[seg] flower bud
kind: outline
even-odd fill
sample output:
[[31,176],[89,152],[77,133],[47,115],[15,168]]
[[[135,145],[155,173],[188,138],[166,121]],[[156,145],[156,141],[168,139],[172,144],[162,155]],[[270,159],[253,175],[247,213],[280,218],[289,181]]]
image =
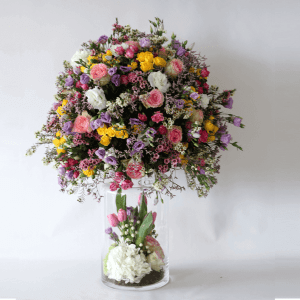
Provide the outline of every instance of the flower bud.
[[107,234],[111,234],[112,232],[112,228],[111,227],[107,227],[109,228],[105,229],[105,233]]
[[119,223],[118,216],[117,218],[116,214],[109,214],[107,217],[109,222],[112,227],[116,227]]
[[[143,193],[141,193],[138,198],[138,205],[141,205],[142,197]],[[145,203],[147,206],[147,199],[145,195],[144,196]]]
[[158,213],[154,212],[152,213],[153,219],[153,225],[156,219],[157,215],[157,214]]
[[[126,221],[127,218],[127,214],[125,210],[121,209],[119,209],[118,214],[118,220],[121,222]],[[128,224],[124,225],[127,227],[126,225]]]

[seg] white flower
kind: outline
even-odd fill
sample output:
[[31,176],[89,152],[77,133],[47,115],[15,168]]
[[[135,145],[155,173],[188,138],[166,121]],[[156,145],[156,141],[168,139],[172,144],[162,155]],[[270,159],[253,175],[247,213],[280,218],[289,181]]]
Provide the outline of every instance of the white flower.
[[119,281],[123,280],[127,283],[139,283],[142,278],[147,274],[151,273],[151,267],[147,262],[144,254],[139,252],[135,244],[128,245],[122,241],[118,246],[111,250],[108,257],[107,264],[108,277],[115,280]]
[[82,66],[79,64],[75,62],[78,61],[81,59],[86,63],[88,63],[87,57],[91,55],[91,52],[89,51],[83,50],[79,50],[75,52],[75,53],[72,57],[70,63],[73,66],[71,67],[75,67]]
[[156,253],[157,252],[155,252],[151,253],[151,254],[147,256],[147,261],[151,266],[152,269],[159,272],[161,268],[164,264],[163,260],[158,257]]
[[202,106],[205,110],[206,109],[209,103],[210,99],[208,95],[204,94],[202,94],[201,97],[201,108]]
[[114,50],[117,48],[121,46],[125,51],[129,46],[125,43],[121,43],[123,44],[113,45],[112,45],[110,49],[112,53],[115,57],[117,57],[120,55]]
[[162,93],[166,93],[170,86],[170,84],[167,79],[167,76],[159,71],[157,72],[151,72],[148,77],[148,81],[153,88],[157,87]]
[[95,87],[94,89],[87,90],[85,93],[88,99],[88,102],[96,109],[102,110],[102,109],[106,108],[106,99],[105,94],[102,88]]

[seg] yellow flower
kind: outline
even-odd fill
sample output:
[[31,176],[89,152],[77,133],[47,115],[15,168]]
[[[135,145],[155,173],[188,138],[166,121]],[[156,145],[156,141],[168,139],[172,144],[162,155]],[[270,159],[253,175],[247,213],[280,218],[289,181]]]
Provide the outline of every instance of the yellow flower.
[[91,64],[90,67],[91,70],[93,67],[97,65],[98,64]]
[[186,106],[190,106],[193,105],[193,101],[191,100],[184,100]]
[[145,61],[148,62],[153,63],[153,54],[151,52],[147,51],[146,53],[145,51]]
[[132,70],[136,69],[138,65],[137,62],[133,62],[129,65],[127,66],[132,68]]
[[133,129],[132,133],[135,134],[140,134],[142,131],[142,127],[139,125],[133,125]]
[[210,120],[206,120],[204,123],[205,130],[211,135],[213,135],[217,132],[219,128],[212,123],[211,122]]
[[57,152],[58,154],[63,153],[65,153],[67,151],[63,149],[59,149],[58,147]]
[[195,88],[192,86],[191,85],[191,89],[194,91],[192,92],[196,92]]
[[57,137],[61,136],[61,134],[59,130],[56,134]]
[[82,66],[81,65],[80,69],[83,74],[86,68]]
[[64,99],[62,102],[62,106],[65,106],[68,102],[68,100]]
[[194,73],[195,71],[196,70],[192,67],[190,67],[189,71],[190,73]]
[[107,126],[105,123],[103,127],[99,127],[97,130],[98,134],[102,136],[105,135],[105,132],[107,128]]
[[96,56],[91,56],[91,55],[87,57],[87,59],[89,63],[90,65],[91,63],[91,61],[92,59],[97,60],[98,57]]
[[188,160],[186,159],[184,155],[180,154],[181,163],[182,165],[186,165],[188,162]]
[[141,62],[140,65],[141,70],[144,72],[148,72],[148,71],[153,69],[153,63],[151,63],[147,61],[143,62]]
[[102,54],[102,60],[103,62],[107,62],[106,55],[107,54]]
[[109,145],[111,141],[111,137],[107,136],[108,135],[103,135],[100,141],[101,144],[105,146],[108,146]]
[[86,176],[90,177],[90,176],[94,175],[94,169],[93,171],[94,167],[93,168],[89,167],[88,168],[87,170],[83,170],[83,172]]
[[212,116],[209,117],[210,120],[214,120],[215,118]]
[[207,140],[207,142],[210,142],[215,140],[215,136],[213,135],[211,136],[209,136]]
[[162,58],[157,56],[157,57],[154,58],[153,61],[155,65],[161,67],[165,67],[166,65],[166,61]]
[[56,111],[57,111],[58,114],[62,116],[62,115],[66,114],[65,110],[63,110],[63,106],[59,106]]
[[182,143],[185,148],[188,148],[188,144],[189,146],[188,142],[184,142],[186,143]]
[[107,50],[106,55],[111,56],[112,56],[112,54],[111,50]]
[[115,135],[115,131],[111,125],[110,127],[105,130],[105,134],[106,134],[110,137],[115,137],[116,133]]
[[150,46],[149,51],[153,52],[153,47],[151,47]]
[[53,140],[53,143],[55,147],[59,147],[60,146],[59,139],[58,140],[57,138]]
[[201,69],[197,69],[196,73],[198,77],[199,75],[200,77],[201,71]]
[[137,59],[138,61],[143,62],[145,61],[145,52],[141,52],[137,54]]

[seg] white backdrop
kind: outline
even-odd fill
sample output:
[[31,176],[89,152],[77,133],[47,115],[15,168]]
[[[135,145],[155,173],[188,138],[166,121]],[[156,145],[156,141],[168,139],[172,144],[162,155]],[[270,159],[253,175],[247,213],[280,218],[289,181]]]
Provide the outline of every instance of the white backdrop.
[[[299,108],[299,24],[300,2],[263,0],[241,1],[228,0],[204,1],[189,0],[185,1],[140,1],[136,0],[118,1],[87,0],[83,1],[60,0],[50,1],[26,0],[2,1],[0,13],[0,61],[1,65],[0,82],[1,115],[0,124],[2,129],[0,142],[1,156],[0,260],[4,263],[13,260],[73,260],[99,260],[99,250],[101,246],[101,205],[89,198],[82,204],[76,203],[76,197],[60,193],[55,169],[42,166],[43,149],[39,149],[36,154],[29,158],[24,156],[27,149],[35,142],[34,134],[46,120],[46,115],[53,102],[55,91],[55,78],[62,69],[63,60],[69,60],[84,40],[96,39],[103,34],[109,35],[116,16],[122,25],[128,24],[143,31],[149,31],[149,20],[157,16],[163,19],[169,38],[173,31],[181,41],[195,42],[195,50],[206,56],[210,74],[208,83],[220,86],[221,90],[236,88],[232,112],[243,117],[246,129],[230,128],[233,137],[244,149],[243,153],[232,147],[223,154],[218,182],[206,199],[198,199],[195,193],[188,190],[171,201],[170,208],[170,264],[223,260],[270,260],[299,258],[300,241],[299,204]],[[185,183],[185,177],[180,174],[181,181]]]

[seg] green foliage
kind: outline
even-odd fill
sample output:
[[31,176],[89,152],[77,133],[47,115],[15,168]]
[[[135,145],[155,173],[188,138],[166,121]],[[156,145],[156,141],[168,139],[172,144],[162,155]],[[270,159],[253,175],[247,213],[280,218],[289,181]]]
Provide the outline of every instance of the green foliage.
[[142,198],[142,199],[140,207],[139,217],[141,221],[142,221],[147,213],[147,206],[145,202],[145,198],[143,193]]
[[118,213],[119,209],[122,209],[126,211],[126,195],[123,195],[122,197],[121,193],[118,193],[116,197],[116,203],[117,211]]
[[143,245],[144,241],[144,240],[147,235],[151,230],[149,231],[150,227],[151,228],[153,221],[153,217],[152,212],[150,212],[143,221],[138,231],[137,238],[135,243],[137,247],[142,243]]
[[235,143],[230,143],[231,145],[235,147],[239,150],[243,151],[242,147],[241,147],[236,143],[238,142],[233,142]]

